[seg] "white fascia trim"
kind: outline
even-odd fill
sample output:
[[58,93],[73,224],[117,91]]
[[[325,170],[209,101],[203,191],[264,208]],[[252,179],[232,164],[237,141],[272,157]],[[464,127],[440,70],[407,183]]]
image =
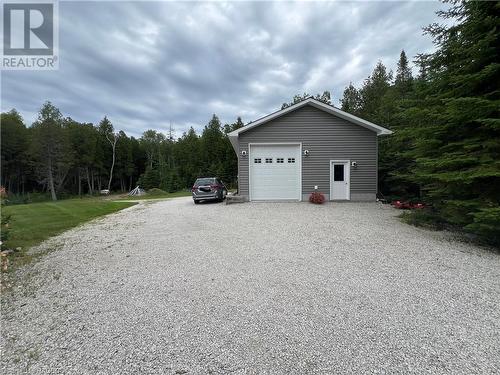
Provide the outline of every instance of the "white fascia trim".
[[272,120],[275,118],[282,116],[297,109],[309,104],[328,113],[335,115],[348,121],[366,128],[375,132],[379,135],[388,135],[393,133],[392,131],[350,114],[313,98],[309,98],[284,109],[263,117],[247,125],[228,134],[229,138],[237,138],[240,133],[247,131],[255,127]]

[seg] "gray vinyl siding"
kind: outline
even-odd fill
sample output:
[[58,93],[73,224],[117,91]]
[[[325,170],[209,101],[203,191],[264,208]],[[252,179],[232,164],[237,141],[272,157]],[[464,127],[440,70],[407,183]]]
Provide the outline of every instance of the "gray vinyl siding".
[[239,191],[241,195],[249,195],[248,166],[250,156],[242,157],[240,152],[248,149],[248,143],[269,143],[302,142],[302,150],[309,150],[311,154],[302,157],[302,194],[310,194],[314,189],[315,184],[319,186],[319,190],[326,194],[330,192],[330,160],[349,160],[358,162],[357,168],[351,168],[350,184],[351,190],[351,200],[358,196],[375,197],[377,189],[377,137],[376,133],[361,126],[357,125],[308,105],[271,121],[244,132],[239,135]]

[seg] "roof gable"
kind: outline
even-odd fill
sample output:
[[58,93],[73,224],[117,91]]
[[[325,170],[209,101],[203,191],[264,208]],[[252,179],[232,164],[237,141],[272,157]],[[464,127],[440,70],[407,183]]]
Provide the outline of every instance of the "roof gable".
[[310,105],[320,110],[343,119],[354,124],[361,126],[375,132],[378,135],[387,135],[392,134],[392,131],[377,125],[353,115],[327,104],[313,98],[308,98],[291,106],[263,117],[255,121],[248,124],[241,128],[231,132],[227,135],[230,137],[231,143],[236,143],[236,139],[240,133],[245,132],[279,117],[294,111],[307,105]]

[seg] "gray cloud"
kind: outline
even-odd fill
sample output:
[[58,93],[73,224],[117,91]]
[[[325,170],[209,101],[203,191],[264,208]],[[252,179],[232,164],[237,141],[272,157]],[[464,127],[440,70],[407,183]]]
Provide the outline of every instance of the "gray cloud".
[[431,41],[422,35],[421,27],[437,20],[434,11],[443,7],[439,2],[335,2],[293,3],[285,2],[183,3],[161,2],[60,2],[60,67],[58,71],[2,71],[2,111],[17,108],[29,124],[34,120],[38,109],[45,100],[51,100],[64,114],[80,121],[97,123],[104,115],[108,116],[117,128],[135,136],[150,128],[166,131],[171,120],[179,135],[191,125],[200,130],[215,112],[223,122],[233,122],[238,115],[246,122],[277,109],[296,93],[332,91],[336,105],[344,88],[350,81],[359,85],[380,59],[393,70],[402,48],[411,56],[433,49]]

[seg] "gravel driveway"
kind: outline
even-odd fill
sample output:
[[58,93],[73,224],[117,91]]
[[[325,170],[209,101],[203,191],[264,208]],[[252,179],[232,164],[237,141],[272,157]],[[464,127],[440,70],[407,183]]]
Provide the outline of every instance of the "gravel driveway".
[[300,203],[195,204],[188,197],[167,201],[141,204],[72,230],[45,243],[38,249],[57,248],[18,274],[23,284],[4,296],[2,307],[2,374],[153,374],[248,373],[252,374],[413,373],[487,374],[500,373],[500,254],[456,241],[447,233],[422,230],[400,223],[395,209],[374,203],[354,203],[315,205]]

